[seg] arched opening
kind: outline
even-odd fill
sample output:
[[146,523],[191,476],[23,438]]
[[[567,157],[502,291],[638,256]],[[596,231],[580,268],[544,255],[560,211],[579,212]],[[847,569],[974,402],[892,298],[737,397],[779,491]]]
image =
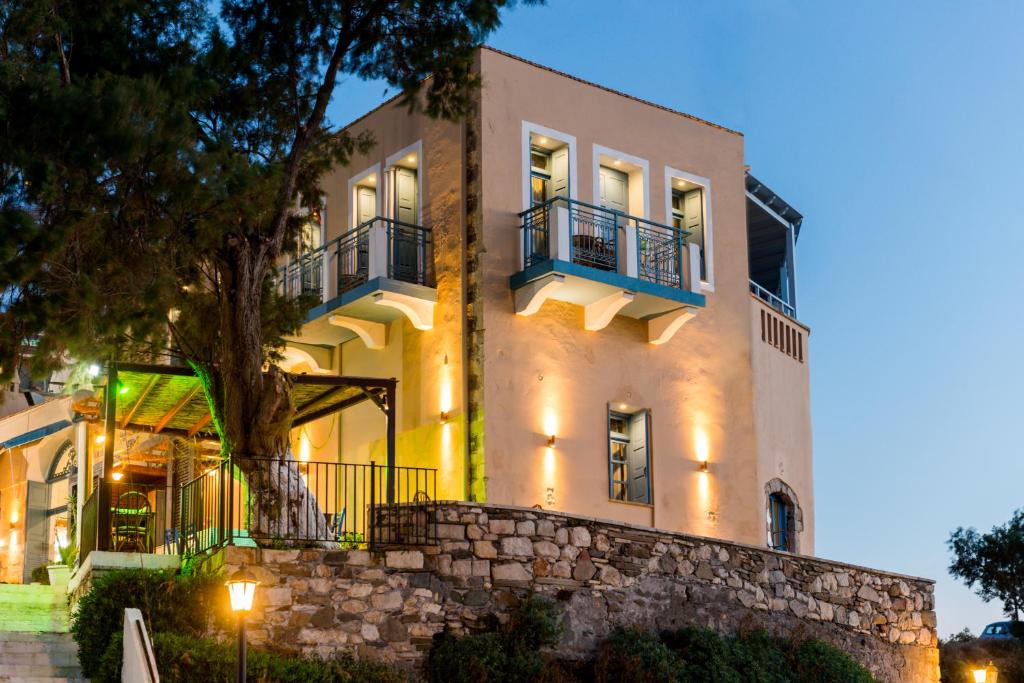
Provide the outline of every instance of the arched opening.
[[68,439],[58,447],[53,457],[46,476],[47,496],[47,506],[46,511],[48,547],[47,555],[50,562],[61,562],[60,550],[70,545],[74,531],[77,502],[77,454],[72,442]]
[[765,485],[766,501],[767,546],[778,551],[795,553],[799,551],[799,536],[803,528],[802,512],[795,491],[780,479],[774,478]]

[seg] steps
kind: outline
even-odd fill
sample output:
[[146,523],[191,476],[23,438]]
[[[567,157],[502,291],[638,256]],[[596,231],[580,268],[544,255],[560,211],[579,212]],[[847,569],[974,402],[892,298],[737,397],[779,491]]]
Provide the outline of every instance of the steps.
[[0,683],[75,683],[84,681],[77,657],[77,645],[69,633],[7,632],[0,632]]
[[77,646],[70,634],[67,614],[66,597],[63,590],[36,584],[26,585],[0,584],[0,683],[75,683],[84,682],[77,656]]

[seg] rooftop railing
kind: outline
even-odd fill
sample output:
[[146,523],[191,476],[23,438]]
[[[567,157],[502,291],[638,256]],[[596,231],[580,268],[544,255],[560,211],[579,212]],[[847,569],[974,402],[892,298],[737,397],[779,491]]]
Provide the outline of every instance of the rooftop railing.
[[302,295],[309,295],[323,301],[327,301],[372,279],[382,277],[427,286],[433,286],[432,250],[432,237],[430,229],[390,218],[376,217],[361,224],[321,246],[292,257],[278,272],[281,292],[290,299]]
[[792,318],[796,319],[796,308],[786,301],[763,287],[754,281],[750,279],[750,292],[773,308]]
[[601,270],[616,272],[657,284],[695,291],[699,290],[699,247],[686,242],[688,231],[577,200],[556,197],[520,213],[523,251],[522,262],[525,269],[548,260],[561,260]]

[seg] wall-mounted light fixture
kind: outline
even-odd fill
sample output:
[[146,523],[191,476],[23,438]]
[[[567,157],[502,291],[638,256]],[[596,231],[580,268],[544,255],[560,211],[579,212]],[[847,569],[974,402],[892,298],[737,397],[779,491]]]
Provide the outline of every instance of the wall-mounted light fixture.
[[124,473],[121,471],[113,471],[111,474],[111,478],[115,481],[120,481],[124,478]]
[[452,400],[452,390],[449,369],[449,363],[447,354],[445,354],[443,361],[441,378],[440,395],[439,418],[440,424],[447,424],[450,419],[450,415]]
[[556,448],[556,437],[553,433],[547,436],[547,447],[552,449]]
[[706,460],[702,460],[700,461],[699,462],[699,468],[701,472],[708,472],[708,461]]

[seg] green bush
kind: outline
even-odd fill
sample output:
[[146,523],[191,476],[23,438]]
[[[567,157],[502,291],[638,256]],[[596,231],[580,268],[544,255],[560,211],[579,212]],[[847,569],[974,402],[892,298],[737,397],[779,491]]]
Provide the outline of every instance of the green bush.
[[556,605],[551,600],[531,595],[505,624],[489,632],[459,637],[446,633],[437,636],[427,660],[426,671],[428,679],[436,683],[515,683],[538,680],[557,681],[566,679],[566,674],[549,662],[540,649],[556,643],[561,635],[562,629]]
[[686,628],[662,634],[661,638],[635,631],[619,630],[601,646],[595,664],[594,679],[600,682],[625,681],[677,681],[681,683],[870,683],[874,680],[866,670],[857,664],[843,651],[820,641],[792,641],[771,636],[761,630],[726,638],[711,630]]
[[[404,683],[407,679],[398,669],[381,664],[344,659],[327,661],[309,657],[287,656],[250,650],[247,665],[247,680],[256,683]],[[153,645],[162,683],[190,683],[201,680],[207,683],[233,683],[235,679],[236,653],[233,645],[210,640],[168,633],[154,634]]]
[[44,564],[33,569],[30,576],[31,582],[45,585],[49,585],[49,575],[46,567],[48,566]]
[[678,656],[654,635],[632,630],[618,629],[600,646],[594,668],[594,680],[598,683],[616,683],[620,681],[629,681],[635,683],[659,683],[673,681],[682,681],[683,664]]
[[137,569],[111,571],[96,577],[90,590],[81,599],[70,630],[79,647],[79,659],[85,675],[99,682],[120,680],[120,647],[114,648],[114,638],[122,632],[124,609],[129,608],[141,609],[149,634],[170,633],[199,636],[206,632],[212,616],[226,613],[225,596],[222,581],[216,577],[198,575],[178,577],[168,572]]

